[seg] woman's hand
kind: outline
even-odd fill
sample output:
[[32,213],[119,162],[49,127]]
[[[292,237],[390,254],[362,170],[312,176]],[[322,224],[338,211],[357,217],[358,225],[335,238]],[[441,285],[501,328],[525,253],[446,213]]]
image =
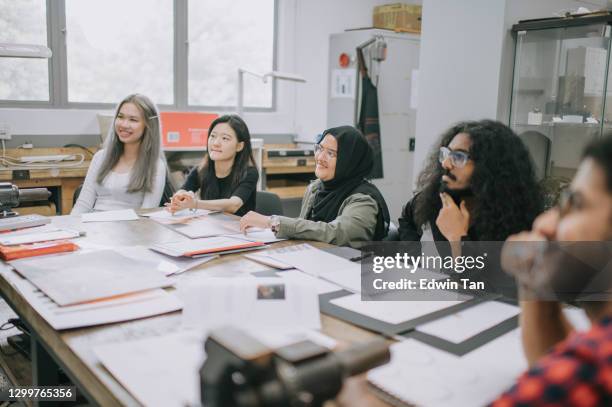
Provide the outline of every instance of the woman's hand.
[[248,228],[251,227],[261,228],[263,229],[270,228],[270,217],[268,216],[262,215],[258,213],[253,211],[250,211],[240,219],[240,231],[246,234]]
[[190,191],[178,190],[172,197],[170,203],[166,204],[166,209],[172,213],[185,209],[196,209],[196,198],[194,193]]

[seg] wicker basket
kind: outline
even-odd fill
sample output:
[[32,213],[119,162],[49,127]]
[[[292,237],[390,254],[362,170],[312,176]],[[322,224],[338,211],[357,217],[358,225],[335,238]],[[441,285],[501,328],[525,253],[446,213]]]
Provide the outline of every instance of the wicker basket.
[[380,28],[393,30],[397,32],[420,33],[421,29],[421,20],[422,6],[418,5],[412,5],[400,3],[392,4],[374,7],[373,20],[373,26],[376,28]]

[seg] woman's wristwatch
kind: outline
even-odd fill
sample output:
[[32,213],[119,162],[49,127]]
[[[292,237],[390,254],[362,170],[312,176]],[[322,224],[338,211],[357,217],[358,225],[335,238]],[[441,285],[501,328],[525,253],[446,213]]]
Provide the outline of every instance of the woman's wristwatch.
[[274,233],[277,233],[279,231],[280,227],[280,218],[276,215],[271,215],[269,220],[269,224],[271,229]]

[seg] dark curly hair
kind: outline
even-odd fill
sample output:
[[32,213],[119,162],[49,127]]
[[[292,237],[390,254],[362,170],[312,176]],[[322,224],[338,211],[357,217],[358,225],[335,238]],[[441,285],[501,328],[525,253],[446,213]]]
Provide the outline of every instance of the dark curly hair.
[[440,182],[444,171],[438,160],[439,147],[449,145],[454,136],[460,133],[467,133],[470,137],[472,144],[470,151],[470,156],[474,163],[474,171],[471,178],[470,186],[475,198],[475,205],[472,212],[474,230],[480,240],[503,241],[510,235],[530,228],[534,219],[543,209],[543,197],[536,179],[534,167],[527,149],[518,136],[508,127],[500,122],[489,120],[461,122],[455,125],[442,135],[440,141],[433,151],[424,169],[418,177],[415,199],[415,223],[420,227],[436,217],[441,205],[439,194]]

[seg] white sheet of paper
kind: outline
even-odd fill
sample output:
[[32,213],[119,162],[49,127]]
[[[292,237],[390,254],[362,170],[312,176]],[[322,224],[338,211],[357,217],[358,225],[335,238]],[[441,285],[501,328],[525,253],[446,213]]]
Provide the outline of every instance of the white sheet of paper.
[[0,233],[0,237],[6,238],[16,236],[32,234],[39,233],[45,233],[57,231],[61,230],[60,228],[52,224],[46,224],[44,225],[38,226],[21,229],[9,232]]
[[[205,339],[199,332],[183,331],[179,333],[126,342],[109,344],[95,347],[94,351],[100,361],[123,386],[141,403],[146,406],[180,406],[200,404],[200,385],[199,370],[205,361],[204,344]],[[277,348],[308,339],[331,350],[337,344],[335,340],[317,331],[302,329],[295,330],[285,329],[260,329],[246,332],[270,348]]]
[[167,335],[119,343],[112,343],[95,347],[94,351],[100,361],[123,386],[144,406],[182,407],[188,405],[200,405],[200,384],[199,371],[205,359],[203,342],[201,337],[192,333],[183,332],[175,334]]
[[420,325],[417,329],[418,331],[441,338],[454,343],[460,343],[506,320],[519,314],[520,310],[517,306],[507,304],[494,301],[487,301],[448,316]]
[[398,324],[407,321],[444,309],[462,302],[463,301],[362,301],[360,294],[354,294],[330,300],[331,303],[346,309],[390,324]]
[[330,337],[323,334],[319,331],[311,329],[295,328],[285,328],[279,327],[271,328],[267,328],[251,330],[244,330],[250,335],[254,337],[268,347],[275,349],[305,340],[309,340],[317,344],[325,347],[329,349],[333,349],[338,345],[337,341]]
[[212,213],[212,214],[196,218],[188,219],[182,222],[167,224],[169,228],[192,239],[228,235],[240,233],[240,229],[239,218],[221,213]]
[[408,404],[430,406],[485,406],[510,387],[527,366],[522,352],[519,328],[504,335],[461,357],[436,349],[413,339],[409,339],[392,345],[391,350],[392,358],[389,364],[368,371],[368,381]]
[[184,302],[183,315],[183,326],[197,328],[207,331],[223,325],[231,325],[241,328],[280,327],[284,328],[293,327],[320,329],[319,301],[315,286],[304,282],[300,283],[273,278],[209,278],[199,284],[178,282],[178,296]]
[[160,273],[151,273],[151,269],[156,269],[156,261],[142,258],[136,260],[125,256],[114,250],[101,250],[99,251],[75,252],[67,254],[22,259],[9,262],[15,269],[57,303],[63,306],[101,299],[119,295],[172,285],[172,282]]
[[104,300],[72,306],[60,307],[35,286],[12,271],[8,270],[2,273],[15,287],[32,306],[54,329],[59,330],[76,328],[132,320],[176,311],[182,309],[182,303],[175,295],[169,293],[162,289],[157,289],[131,294],[108,300]]
[[285,264],[281,262],[276,260],[273,258],[262,253],[250,253],[243,256],[243,257],[247,258],[256,262],[281,270],[286,270],[293,269],[293,266]]
[[198,209],[194,211],[190,209],[185,209],[178,211],[173,214],[167,210],[163,209],[158,211],[146,213],[140,216],[152,218],[151,219],[161,223],[168,223],[181,222],[193,218],[209,214],[215,212],[203,209]]
[[123,210],[102,211],[98,212],[86,213],[82,214],[82,222],[102,222],[121,221],[125,221],[138,220],[139,219],[136,213],[133,209],[125,209]]
[[76,238],[80,236],[80,232],[72,230],[58,230],[56,231],[42,232],[9,236],[0,235],[0,245],[17,245],[31,243]]
[[314,285],[316,289],[318,294],[323,294],[338,291],[342,289],[342,287],[324,280],[313,277],[309,275],[298,270],[286,270],[288,271],[277,272],[278,276],[287,281],[291,281],[300,284],[308,283]]
[[273,232],[269,229],[250,228],[245,235],[244,233],[229,235],[229,236],[250,241],[266,243],[266,244],[286,240],[286,239],[277,238]]
[[315,277],[321,278],[331,282],[353,292],[361,292],[361,267],[360,263],[356,263],[318,249],[308,244],[301,244],[272,250],[266,250],[263,254],[283,263],[291,266]]
[[191,258],[187,257],[175,257],[156,252],[143,246],[133,246],[129,247],[114,248],[116,251],[126,256],[136,260],[144,258],[157,261],[157,270],[167,276],[175,275],[179,274],[215,259],[219,256]]

